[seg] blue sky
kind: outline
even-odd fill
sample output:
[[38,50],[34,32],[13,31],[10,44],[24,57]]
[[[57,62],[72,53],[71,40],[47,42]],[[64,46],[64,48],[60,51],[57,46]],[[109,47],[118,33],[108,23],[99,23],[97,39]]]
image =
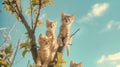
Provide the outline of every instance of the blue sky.
[[[83,63],[83,67],[120,67],[120,12],[120,0],[55,0],[55,5],[53,6],[47,6],[47,7],[42,9],[40,19],[44,22],[46,21],[47,18],[54,21],[57,21],[57,24],[56,35],[58,35],[60,24],[61,26],[61,12],[65,12],[67,14],[75,15],[75,19],[73,25],[72,23],[71,32],[72,33],[79,28],[80,28],[80,32],[77,33],[73,38],[70,57],[67,57],[66,50],[65,51],[64,56],[63,58],[67,60],[67,67],[69,67],[69,63],[71,59],[72,60],[76,62],[81,62]],[[11,32],[12,39],[6,43],[13,43],[13,45],[16,45],[17,44],[17,40],[22,36],[23,41],[25,39],[25,35],[24,34],[26,30],[25,29],[21,22],[16,21],[15,15],[11,15],[3,8],[2,4],[1,4],[0,5],[0,10],[2,11],[0,14],[0,28],[6,27],[9,29],[16,23],[17,23],[14,30]],[[12,66],[15,67],[26,67],[28,61],[29,59],[31,63],[33,63],[30,55],[32,54],[28,53],[24,59],[21,56],[21,50],[17,52],[17,57],[15,60],[16,62],[19,61],[19,63],[16,63]],[[23,15],[24,13],[26,19],[29,19],[26,21],[30,21],[30,16],[25,13],[29,3],[27,2],[30,0],[26,0],[22,3],[23,5],[25,10],[23,11]],[[45,27],[45,23],[44,23],[41,28],[38,27],[36,30],[36,36],[37,38],[40,33],[45,34],[46,29]],[[0,35],[0,42],[2,42],[4,41],[1,34]],[[1,3],[2,3],[2,0],[0,0],[0,4]],[[1,29],[0,31],[1,33]]]

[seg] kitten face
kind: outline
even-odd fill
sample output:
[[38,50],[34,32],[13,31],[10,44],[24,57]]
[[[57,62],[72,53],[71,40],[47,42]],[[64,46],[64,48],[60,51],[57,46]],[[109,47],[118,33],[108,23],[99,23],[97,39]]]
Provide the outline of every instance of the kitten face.
[[72,61],[70,63],[70,67],[82,67],[82,63],[76,63]]
[[47,18],[46,23],[48,30],[55,30],[57,23],[49,20]]
[[50,40],[51,38],[46,36],[42,36],[41,33],[39,37],[39,42],[40,46],[49,46]]
[[62,23],[66,25],[68,25],[72,23],[74,19],[74,15],[69,16],[71,15],[67,15],[63,13],[61,15],[62,19]]

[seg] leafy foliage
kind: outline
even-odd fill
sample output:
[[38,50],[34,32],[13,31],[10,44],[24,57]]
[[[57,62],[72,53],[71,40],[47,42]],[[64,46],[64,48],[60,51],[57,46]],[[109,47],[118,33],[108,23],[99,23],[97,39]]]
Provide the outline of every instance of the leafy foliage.
[[[42,4],[43,4],[42,7],[45,7],[46,5],[54,5],[54,0],[42,0]],[[31,0],[32,1],[32,4],[34,7],[35,5],[40,5],[40,2],[39,1],[41,1],[41,0]]]
[[[38,27],[42,28],[43,22],[42,21],[38,21],[37,24]],[[34,24],[35,26],[35,23]]]
[[10,54],[10,56],[13,52],[12,48],[12,44],[9,44],[5,49],[5,54],[8,54],[6,55]]
[[28,62],[27,67],[36,67],[34,63],[33,66],[31,63],[30,65],[30,60],[28,60]]
[[13,52],[12,48],[12,44],[9,44],[9,45],[4,48],[5,49],[0,50],[0,66],[9,67],[10,67],[11,59]]
[[[3,4],[5,9],[11,14],[14,14],[15,12],[19,13],[17,12],[22,11],[22,9],[21,5],[19,5],[21,1],[22,0],[4,0]],[[19,20],[19,17],[16,13],[16,19]],[[19,10],[17,10],[17,6],[16,8],[17,5]]]
[[11,66],[7,63],[6,62],[6,61],[2,59],[4,58],[0,58],[0,66],[3,67],[9,67]]
[[15,6],[17,5],[13,4],[14,7],[12,7],[10,3],[12,3],[12,1],[10,0],[4,0],[3,5],[4,3],[4,8],[11,14],[13,14],[15,11]]
[[29,53],[31,48],[30,43],[28,39],[26,42],[20,44],[20,49],[23,49],[22,56],[25,57],[25,56],[28,51]]
[[58,51],[57,56],[57,63],[53,66],[56,67],[65,67],[66,63],[66,60],[63,60],[62,57],[62,53],[59,53]]
[[27,10],[26,13],[27,15],[31,14],[31,10]]

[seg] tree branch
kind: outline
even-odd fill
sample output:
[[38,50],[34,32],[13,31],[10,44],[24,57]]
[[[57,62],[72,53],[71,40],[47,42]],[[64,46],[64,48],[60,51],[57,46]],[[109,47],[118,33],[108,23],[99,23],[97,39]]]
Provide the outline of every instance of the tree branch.
[[34,33],[37,26],[38,19],[40,14],[40,11],[42,7],[42,0],[39,0],[39,4],[38,13],[36,17],[35,24],[35,26],[33,27],[33,31]]
[[27,30],[29,34],[29,37],[31,35],[31,31],[32,31],[30,27],[25,19],[23,15],[19,9],[17,4],[16,3],[16,7],[19,13],[19,15],[18,15],[20,18],[22,22]]
[[[20,11],[18,12],[20,12],[20,16],[21,20],[28,32],[29,36],[31,40],[31,44],[30,42],[31,47],[31,51],[34,62],[36,63],[37,55],[36,42],[35,36],[33,31],[34,30],[30,29],[30,27],[24,17]],[[19,11],[18,7],[17,8]]]
[[[20,18],[22,22],[29,33],[31,31],[30,27],[27,23],[27,22],[19,9],[17,3],[15,2],[16,7],[15,11],[16,13]],[[15,8],[12,3],[8,0],[8,2],[9,2],[11,7],[14,8]]]
[[32,11],[33,9],[31,0],[30,0],[30,4],[31,16],[31,23],[32,25],[31,26],[33,30],[33,20],[32,15],[33,17]]
[[[31,40],[31,45],[30,43],[31,47],[31,51],[34,62],[36,63],[37,55],[37,50],[35,46],[36,46],[36,43],[35,36],[32,29],[30,27],[25,19],[23,15],[19,9],[17,3],[15,1],[16,7],[15,11],[16,13],[20,18],[27,31],[29,36]],[[11,7],[13,7],[13,5],[12,4],[9,0]]]

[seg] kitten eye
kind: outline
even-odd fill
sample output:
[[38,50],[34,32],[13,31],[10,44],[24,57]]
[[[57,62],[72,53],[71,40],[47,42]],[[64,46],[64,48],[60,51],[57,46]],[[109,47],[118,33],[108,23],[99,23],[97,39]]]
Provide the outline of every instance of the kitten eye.
[[56,24],[52,24],[53,28],[55,25]]

